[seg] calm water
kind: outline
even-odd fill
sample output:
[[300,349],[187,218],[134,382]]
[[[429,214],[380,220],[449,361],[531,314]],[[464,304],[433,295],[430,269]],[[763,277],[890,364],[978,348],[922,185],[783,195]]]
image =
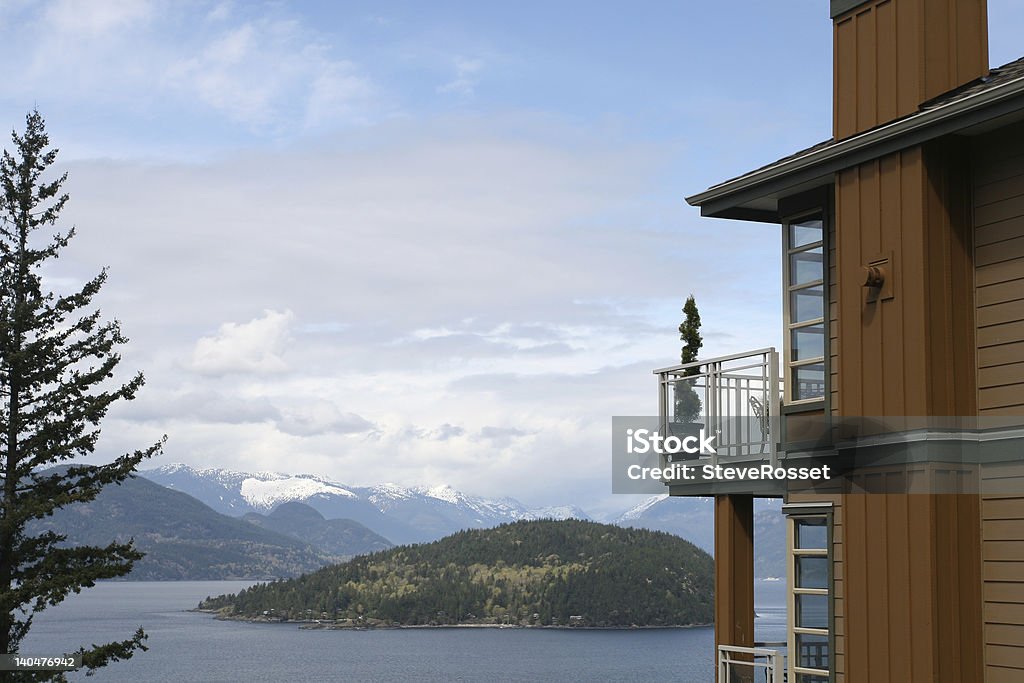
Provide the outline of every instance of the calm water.
[[[707,681],[712,679],[713,632],[711,628],[617,631],[502,629],[434,629],[358,631],[300,631],[295,624],[263,625],[217,621],[208,615],[185,611],[207,596],[233,592],[247,586],[249,582],[104,582],[39,615],[21,651],[29,656],[68,652],[86,643],[99,643],[127,637],[139,624],[149,633],[149,651],[108,667],[93,677],[76,676],[72,680],[109,681],[204,682],[325,681],[642,681],[661,680]],[[784,585],[758,584],[758,640],[783,640],[785,631]]]

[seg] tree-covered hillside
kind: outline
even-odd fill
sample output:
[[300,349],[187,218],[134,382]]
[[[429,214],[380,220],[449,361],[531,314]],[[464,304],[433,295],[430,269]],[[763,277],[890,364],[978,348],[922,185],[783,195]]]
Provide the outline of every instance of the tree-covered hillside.
[[71,505],[56,511],[54,515],[34,522],[28,529],[33,534],[50,531],[67,536],[66,546],[97,545],[134,538],[135,546],[146,554],[127,577],[134,580],[204,580],[298,576],[337,560],[337,556],[319,550],[296,538],[251,524],[243,520],[222,515],[190,496],[153,483],[141,477],[134,477],[117,486],[108,486],[91,502]]
[[205,600],[199,607],[218,611],[224,617],[245,618],[317,619],[351,624],[406,625],[481,623],[606,626],[666,626],[710,623],[713,618],[713,561],[709,555],[688,542],[666,533],[573,520],[557,521],[545,520],[507,524],[492,529],[463,531],[433,543],[401,547],[361,557],[298,578],[255,586],[238,594]]
[[280,504],[268,516],[257,513],[247,513],[242,519],[256,526],[299,539],[311,545],[315,548],[340,560],[359,555],[391,548],[394,544],[356,521],[348,519],[326,519],[311,506],[295,501]]

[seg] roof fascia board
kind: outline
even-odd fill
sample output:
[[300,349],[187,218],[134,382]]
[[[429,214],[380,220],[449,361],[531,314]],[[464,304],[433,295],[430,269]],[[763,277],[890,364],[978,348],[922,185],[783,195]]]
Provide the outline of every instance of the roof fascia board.
[[710,208],[706,215],[716,215],[728,207],[734,208],[747,201],[836,171],[930,139],[1004,115],[1021,107],[1020,96],[1024,94],[1024,77],[1019,77],[997,88],[984,91],[859,134],[807,155],[779,163],[748,175],[721,184],[685,199],[690,205]]
[[738,220],[750,222],[773,223],[779,223],[778,212],[766,209],[756,209],[734,206],[730,202],[728,207],[718,207],[718,210],[709,212],[704,205],[701,208],[701,216]]
[[954,120],[947,120],[926,128],[921,128],[899,137],[887,139],[871,145],[861,147],[845,155],[787,174],[778,176],[746,189],[700,204],[701,215],[706,217],[729,218],[771,223],[779,223],[777,214],[765,209],[747,209],[741,205],[769,194],[784,193],[791,188],[819,181],[821,185],[830,183],[835,172],[848,168],[927,141],[1017,111],[1024,105],[1024,94],[1020,99],[1006,100],[993,107],[975,111]]

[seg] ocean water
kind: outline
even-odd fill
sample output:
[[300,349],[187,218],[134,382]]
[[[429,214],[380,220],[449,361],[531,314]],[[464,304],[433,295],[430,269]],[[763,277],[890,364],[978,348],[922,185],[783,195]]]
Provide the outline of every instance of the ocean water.
[[[709,627],[685,629],[589,630],[461,628],[348,631],[301,630],[294,624],[254,624],[216,621],[209,615],[187,611],[207,596],[237,591],[251,582],[104,582],[39,615],[21,650],[24,655],[43,656],[73,651],[82,645],[126,638],[140,625],[147,631],[149,651],[107,667],[92,677],[72,673],[72,681],[190,682],[371,681],[392,682],[423,681],[708,681],[713,679],[713,630]],[[785,639],[784,585],[758,582],[757,639],[765,642]]]

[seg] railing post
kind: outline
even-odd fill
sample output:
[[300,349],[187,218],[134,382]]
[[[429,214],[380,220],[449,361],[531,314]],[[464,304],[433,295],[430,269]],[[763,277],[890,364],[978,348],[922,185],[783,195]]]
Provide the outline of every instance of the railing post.
[[[719,381],[718,376],[719,363],[715,362],[708,363],[708,380],[707,384],[710,397],[707,421],[707,428],[709,432],[715,431],[717,429],[721,398],[718,386]],[[715,453],[711,455],[711,461],[714,466],[718,464],[717,448]]]
[[733,440],[736,444],[735,449],[730,448],[730,455],[742,455],[742,445],[743,441],[741,416],[742,412],[741,402],[742,400],[742,386],[743,380],[739,378],[727,380],[730,392],[733,394],[733,419],[727,422],[730,434],[735,433],[735,438]]
[[768,427],[769,455],[770,463],[773,468],[778,467],[778,445],[781,435],[781,428],[782,424],[781,409],[782,401],[778,395],[779,380],[778,359],[778,352],[773,348],[766,352],[769,376],[769,386],[764,409],[768,412]]
[[656,376],[658,383],[659,409],[659,430],[664,430],[667,434],[667,427],[669,420],[668,409],[668,399],[667,395],[668,391],[667,375],[658,374]]

